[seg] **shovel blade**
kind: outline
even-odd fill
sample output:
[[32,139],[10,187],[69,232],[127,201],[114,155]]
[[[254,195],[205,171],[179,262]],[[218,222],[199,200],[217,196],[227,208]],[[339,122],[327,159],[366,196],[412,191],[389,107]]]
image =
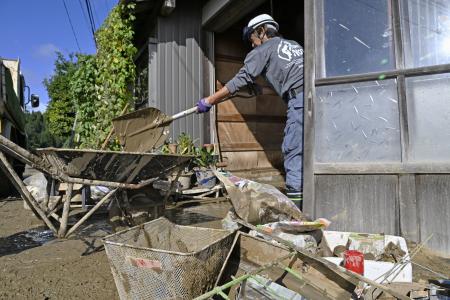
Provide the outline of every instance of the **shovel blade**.
[[[157,109],[152,107],[148,107],[121,116],[117,118],[113,119],[114,132],[120,143],[126,152],[148,152],[163,145],[169,133],[169,127],[170,123],[165,123],[160,126],[161,120],[167,119],[167,115]],[[141,130],[144,128],[150,128],[143,131]]]

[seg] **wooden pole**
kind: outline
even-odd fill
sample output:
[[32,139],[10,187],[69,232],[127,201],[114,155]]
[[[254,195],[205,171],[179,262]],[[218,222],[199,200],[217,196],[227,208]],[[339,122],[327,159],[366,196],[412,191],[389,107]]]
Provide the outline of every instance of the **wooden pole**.
[[[101,147],[101,150],[104,150],[108,144],[109,141],[111,137],[114,132],[114,126],[112,126],[109,132],[109,133]],[[121,112],[120,116],[121,115],[123,115],[128,108],[129,107],[129,103],[127,103]]]
[[0,151],[0,167],[4,172],[4,173],[10,180],[17,190],[21,195],[24,200],[32,210],[34,214],[46,224],[48,228],[52,230],[56,235],[57,231],[56,228],[45,214],[41,208],[38,203],[27,189],[21,179],[14,170],[8,161],[5,155]]
[[66,237],[70,236],[74,231],[90,217],[93,213],[115,193],[118,189],[113,189],[115,190],[112,190],[101,200],[78,221],[75,225],[71,227],[69,231],[67,232]]
[[60,227],[58,233],[58,237],[62,238],[63,237],[65,236],[67,230],[67,226],[70,209],[70,202],[72,197],[73,185],[72,183],[68,183],[68,188],[66,192],[64,203],[63,210],[60,223]]
[[46,194],[43,202],[43,206],[47,212],[49,209],[48,204],[49,206],[49,200],[51,193],[52,183],[52,179],[49,175],[45,176],[47,182],[46,187]]
[[48,173],[50,173],[51,168],[42,158],[38,156],[33,154],[25,149],[21,147],[4,137],[4,136],[0,135],[0,148],[5,152],[23,162],[35,168],[39,169],[44,170]]

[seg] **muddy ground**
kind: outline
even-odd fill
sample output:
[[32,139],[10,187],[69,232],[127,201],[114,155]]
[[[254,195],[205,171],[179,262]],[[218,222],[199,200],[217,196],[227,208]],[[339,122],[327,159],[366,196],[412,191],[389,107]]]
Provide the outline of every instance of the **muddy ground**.
[[[52,234],[32,215],[31,211],[23,209],[23,202],[19,199],[2,199],[0,203],[0,299],[118,299],[117,293],[106,255],[102,248],[98,249],[101,244],[101,238],[110,232],[111,228],[106,221],[106,215],[95,215],[79,234],[73,238],[65,240],[60,240],[53,238]],[[168,217],[177,223],[216,227],[220,226],[220,218],[228,209],[228,203],[210,206],[194,206],[171,211]],[[450,259],[438,257],[432,251],[425,249],[416,256],[414,261],[450,278]],[[414,276],[415,280],[434,278],[439,276],[414,265]]]
[[[32,212],[24,209],[22,199],[0,199],[0,299],[119,299],[105,252],[101,246],[101,238],[111,232],[111,228],[107,222],[105,214],[94,215],[88,224],[74,238],[63,240],[55,239],[49,230],[42,226],[41,222],[33,216]],[[221,203],[212,207],[185,207],[168,211],[168,218],[185,225],[208,226],[216,227],[220,226],[220,216],[225,214],[229,207],[228,203]],[[182,214],[184,219],[179,219]]]

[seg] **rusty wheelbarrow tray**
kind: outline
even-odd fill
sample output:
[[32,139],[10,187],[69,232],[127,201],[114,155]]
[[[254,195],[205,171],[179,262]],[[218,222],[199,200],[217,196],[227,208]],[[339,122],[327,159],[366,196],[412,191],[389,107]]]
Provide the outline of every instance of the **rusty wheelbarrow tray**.
[[[178,170],[178,174],[192,160],[193,156],[170,155],[164,154],[123,152],[109,151],[48,148],[36,150],[36,154],[30,152],[0,135],[0,167],[8,177],[35,214],[39,218],[53,231],[60,237],[65,237],[72,233],[90,216],[101,206],[107,202],[119,189],[139,189],[149,185],[163,176]],[[63,203],[63,209],[61,217],[55,214],[57,207],[48,207],[48,198],[42,205],[38,203],[27,189],[21,178],[14,170],[5,154],[17,159],[45,173],[52,178],[68,184],[68,188]],[[69,214],[71,198],[74,184],[91,185],[100,185],[113,189],[99,201],[74,225],[67,232],[67,222]],[[59,230],[55,229],[59,224]]]

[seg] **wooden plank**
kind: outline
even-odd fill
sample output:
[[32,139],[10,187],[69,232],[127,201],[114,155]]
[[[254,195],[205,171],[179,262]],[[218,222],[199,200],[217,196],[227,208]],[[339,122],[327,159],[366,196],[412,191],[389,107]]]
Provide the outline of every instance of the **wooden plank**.
[[304,71],[304,95],[305,99],[304,108],[304,136],[303,179],[303,211],[315,219],[315,193],[314,174],[315,170],[314,161],[314,147],[315,141],[314,122],[313,105],[315,98],[315,82],[316,70],[315,59],[316,51],[322,50],[320,48],[316,49],[315,38],[316,31],[315,6],[320,5],[321,1],[305,0],[304,3],[305,42]]
[[221,145],[235,143],[257,143],[255,136],[255,123],[241,123],[218,123],[218,127],[219,141]]
[[65,197],[64,198],[64,202],[63,211],[61,216],[60,227],[58,233],[58,237],[63,238],[66,234],[69,214],[70,208],[70,201],[72,196],[73,186],[75,184],[69,183],[68,186]]
[[[264,94],[257,97],[257,104],[256,111],[258,115],[271,116],[282,116],[286,117],[287,105],[274,91],[272,95],[268,95]],[[265,91],[264,89],[264,93],[268,93]]]
[[450,174],[450,164],[443,162],[426,162],[408,163],[404,162],[392,163],[385,162],[387,163],[315,163],[315,173],[318,174],[431,174]]
[[400,224],[401,236],[413,241],[419,242],[419,222],[417,214],[416,188],[415,183],[415,174],[407,174],[405,175],[399,175],[399,206]]
[[257,168],[258,164],[257,163],[257,152],[255,151],[239,152],[225,152],[227,151],[221,153],[224,160],[228,163],[227,169],[231,171],[240,170],[248,170]]
[[263,169],[268,168],[272,168],[277,169],[281,172],[284,172],[283,162],[284,162],[282,153],[279,149],[275,150],[269,150],[265,149],[267,150],[257,152],[257,160],[258,164],[257,167]]
[[263,146],[260,145],[262,144],[256,143],[231,143],[225,144],[224,142],[221,147],[222,151],[232,151],[236,152],[241,151],[269,151],[278,150],[279,152],[280,145],[278,144],[267,144]]
[[431,249],[448,254],[450,251],[450,201],[448,200],[450,197],[450,175],[440,175],[433,174],[429,175],[416,175],[416,189],[418,205],[418,212],[417,212],[420,229],[420,243],[431,234],[433,234],[432,238],[427,244]]
[[256,114],[256,99],[254,98],[243,98],[237,97],[230,100],[220,103],[216,106],[217,111],[217,115],[219,116],[223,114],[250,114],[248,115]]
[[397,230],[396,221],[397,216],[396,209],[396,204],[398,196],[398,175],[315,175],[315,182],[316,203],[315,212],[315,216],[328,218],[331,222],[330,230],[361,232],[375,233],[398,234]]
[[265,149],[265,145],[278,145],[277,149],[281,150],[281,147],[284,135],[284,131],[285,123],[256,123],[256,133],[255,138]]
[[271,127],[272,123],[280,123],[284,125],[286,121],[286,116],[280,116],[257,114],[240,114],[238,113],[234,114],[230,114],[220,113],[217,117],[217,121],[220,122],[247,122],[268,123]]
[[28,190],[20,177],[16,173],[6,157],[1,151],[0,154],[0,168],[8,178],[33,212],[37,218],[39,218],[49,227],[47,228],[51,229],[55,234],[57,231],[55,227],[45,214],[39,204],[34,198]]

